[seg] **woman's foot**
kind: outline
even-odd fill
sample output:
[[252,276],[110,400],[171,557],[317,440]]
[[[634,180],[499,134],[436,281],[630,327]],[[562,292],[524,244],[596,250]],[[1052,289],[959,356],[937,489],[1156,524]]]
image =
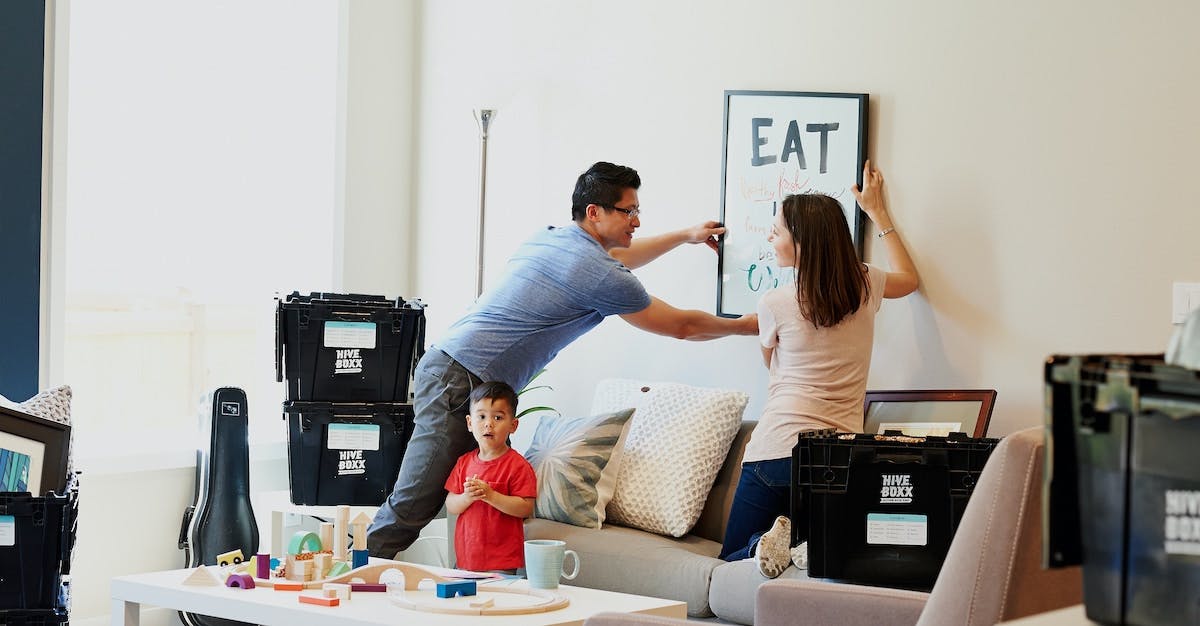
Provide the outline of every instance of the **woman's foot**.
[[754,558],[759,573],[766,578],[776,578],[791,564],[790,542],[791,538],[790,520],[784,516],[778,516],[770,530],[763,534],[755,547]]

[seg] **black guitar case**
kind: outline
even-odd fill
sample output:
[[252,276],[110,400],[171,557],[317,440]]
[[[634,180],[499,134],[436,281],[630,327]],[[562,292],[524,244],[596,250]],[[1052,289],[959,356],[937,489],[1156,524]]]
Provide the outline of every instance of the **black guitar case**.
[[[178,548],[185,550],[185,567],[216,566],[218,555],[240,549],[245,560],[256,554],[259,544],[259,534],[249,495],[248,423],[246,394],[241,388],[221,387],[210,395],[200,416],[207,446],[197,451],[197,466],[194,503],[184,513]],[[185,626],[242,626],[242,622],[183,612],[178,615]]]

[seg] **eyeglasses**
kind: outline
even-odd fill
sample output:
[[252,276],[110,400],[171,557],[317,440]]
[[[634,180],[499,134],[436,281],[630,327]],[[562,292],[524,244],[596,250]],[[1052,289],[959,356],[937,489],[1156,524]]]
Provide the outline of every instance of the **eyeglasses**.
[[628,208],[610,207],[604,206],[603,208],[620,212],[624,214],[628,220],[636,219],[640,214],[640,208],[634,208],[630,209]]

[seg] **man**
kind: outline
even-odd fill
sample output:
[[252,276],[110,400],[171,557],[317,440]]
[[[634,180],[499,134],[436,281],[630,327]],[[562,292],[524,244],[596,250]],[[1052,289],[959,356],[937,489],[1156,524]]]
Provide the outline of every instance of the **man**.
[[640,267],[683,243],[703,243],[716,250],[716,237],[726,231],[714,222],[633,242],[633,234],[640,225],[638,191],[641,180],[634,169],[599,161],[578,178],[572,198],[572,225],[541,231],[516,251],[500,284],[480,297],[471,311],[423,356],[415,371],[415,426],[392,495],[380,508],[368,533],[368,548],[372,556],[390,558],[413,543],[423,527],[437,514],[446,499],[445,482],[458,458],[475,444],[463,422],[471,389],[485,381],[502,381],[519,390],[562,349],[610,315],[620,315],[629,323],[648,332],[684,339],[704,340],[733,335],[757,335],[758,327],[755,314],[728,320],[696,310],[679,310],[649,295],[630,269]]

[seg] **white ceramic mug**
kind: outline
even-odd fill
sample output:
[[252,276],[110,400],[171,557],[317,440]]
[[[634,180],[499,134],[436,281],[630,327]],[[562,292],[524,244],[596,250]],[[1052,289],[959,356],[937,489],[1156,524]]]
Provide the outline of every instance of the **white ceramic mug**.
[[[576,552],[565,548],[565,542],[557,540],[526,540],[524,548],[526,575],[530,588],[543,589],[557,589],[560,576],[568,580],[573,580],[579,572],[580,560]],[[569,574],[563,570],[564,558],[568,554],[574,557],[574,568]]]

